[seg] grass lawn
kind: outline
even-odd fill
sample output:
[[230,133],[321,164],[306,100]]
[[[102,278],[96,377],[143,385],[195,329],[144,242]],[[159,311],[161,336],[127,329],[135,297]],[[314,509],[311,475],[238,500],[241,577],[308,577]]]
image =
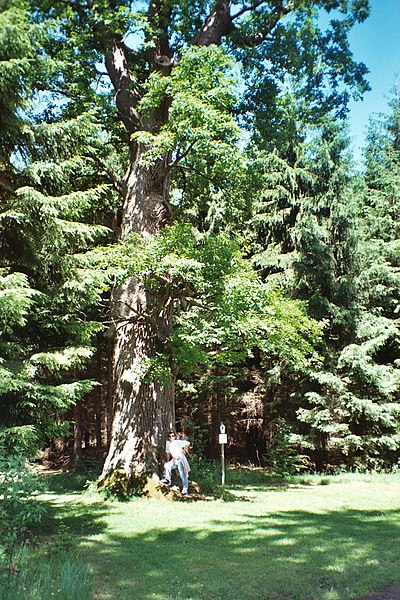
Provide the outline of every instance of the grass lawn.
[[[273,483],[262,471],[252,474],[253,483],[234,484],[244,479],[233,472],[227,474],[229,501],[180,501],[136,499],[123,503],[104,500],[93,492],[48,491],[40,498],[50,508],[40,535],[50,540],[61,523],[71,544],[78,544],[79,560],[90,568],[92,583],[91,598],[98,600],[168,600],[176,599],[233,600],[279,599],[284,600],[339,600],[354,599],[393,584],[400,584],[400,475],[343,475],[328,477],[311,476]],[[35,550],[38,561],[43,547],[39,544]]]

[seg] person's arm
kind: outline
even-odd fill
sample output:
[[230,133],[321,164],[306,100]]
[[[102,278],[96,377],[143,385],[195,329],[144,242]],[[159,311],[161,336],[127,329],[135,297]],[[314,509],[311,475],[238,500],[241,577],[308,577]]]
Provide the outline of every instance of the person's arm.
[[172,456],[170,452],[170,443],[168,440],[166,443],[166,458],[165,462],[169,462],[172,458]]

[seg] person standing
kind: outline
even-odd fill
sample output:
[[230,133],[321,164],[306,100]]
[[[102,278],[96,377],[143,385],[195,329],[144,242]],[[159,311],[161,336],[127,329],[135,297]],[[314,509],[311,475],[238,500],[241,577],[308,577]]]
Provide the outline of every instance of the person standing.
[[188,492],[188,479],[190,468],[185,452],[187,451],[190,445],[189,441],[185,439],[178,439],[174,431],[169,431],[166,444],[166,452],[167,460],[164,465],[164,477],[161,482],[171,486],[172,470],[177,468],[182,481],[182,488],[181,493],[185,496]]

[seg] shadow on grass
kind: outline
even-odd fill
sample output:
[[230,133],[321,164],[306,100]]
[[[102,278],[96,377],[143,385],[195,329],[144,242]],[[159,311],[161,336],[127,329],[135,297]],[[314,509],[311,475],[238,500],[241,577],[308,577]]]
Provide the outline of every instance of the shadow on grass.
[[[359,597],[371,591],[400,580],[400,550],[397,542],[400,532],[400,511],[369,511],[342,510],[335,512],[315,513],[304,511],[294,511],[255,516],[244,512],[236,519],[215,521],[210,526],[212,530],[181,527],[152,529],[135,535],[111,534],[96,550],[95,564],[92,564],[99,586],[93,598],[127,599],[132,598],[169,600],[176,598],[218,600],[254,600],[258,599],[303,600],[345,600]],[[93,549],[85,546],[86,560],[93,561]]]
[[66,492],[78,493],[82,491],[86,488],[88,483],[96,480],[100,473],[100,469],[94,469],[89,471],[62,471],[50,472],[42,474],[40,476],[41,489],[45,492],[49,492],[68,493]]
[[74,540],[73,546],[77,546],[89,536],[95,535],[104,532],[107,527],[107,523],[105,517],[110,513],[110,508],[100,499],[87,505],[86,503],[82,502],[80,496],[72,496],[70,502],[59,502],[57,493],[53,492],[45,497],[39,497],[37,501],[39,505],[43,508],[43,515],[40,525],[32,528],[31,531],[38,542],[49,541],[60,533],[60,528],[65,533],[66,529],[70,534],[72,543],[72,536]]

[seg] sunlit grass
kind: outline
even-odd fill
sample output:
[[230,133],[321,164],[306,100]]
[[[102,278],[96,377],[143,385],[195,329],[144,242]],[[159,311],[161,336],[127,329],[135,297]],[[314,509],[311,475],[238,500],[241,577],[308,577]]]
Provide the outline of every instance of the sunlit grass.
[[[265,472],[248,470],[240,476],[239,472],[227,472],[228,500],[170,502],[166,500],[137,499],[124,503],[105,501],[92,491],[76,494],[50,490],[41,497],[50,510],[40,533],[46,541],[56,538],[60,523],[64,528],[67,543],[73,539],[81,558],[81,564],[91,571],[92,585],[91,598],[102,600],[149,599],[238,600],[276,599],[285,600],[350,600],[400,581],[400,475],[373,475],[299,476],[279,481],[267,476]],[[35,559],[40,561],[42,552],[39,545]]]

